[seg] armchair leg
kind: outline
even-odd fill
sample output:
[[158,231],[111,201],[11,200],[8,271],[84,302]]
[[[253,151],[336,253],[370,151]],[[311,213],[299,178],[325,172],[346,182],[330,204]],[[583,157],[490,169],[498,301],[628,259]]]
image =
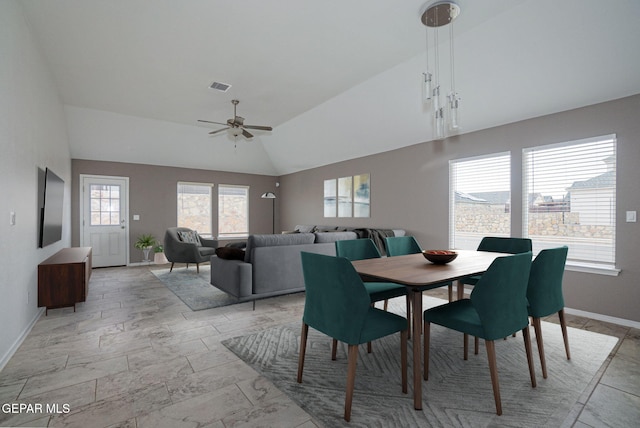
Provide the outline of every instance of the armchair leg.
[[170,267],[170,271],[171,273],[174,266],[174,262],[172,262]]
[[346,388],[345,409],[344,418],[348,423],[350,420],[353,394],[354,390],[355,382],[356,367],[358,354],[358,345],[349,345],[348,350],[348,364],[347,383]]
[[297,382],[302,384],[302,378],[304,362],[306,350],[306,345],[309,326],[303,322],[302,327],[300,343],[299,360],[298,365]]
[[477,355],[478,355],[479,351],[479,339],[476,335],[474,338],[474,354]]
[[383,309],[384,311],[388,311],[388,299],[385,299],[383,305]]
[[331,358],[334,362],[336,360],[337,356],[337,343],[338,343],[337,339],[333,339],[332,342],[332,351]]
[[199,263],[196,263],[197,274],[198,273],[199,275]]
[[530,336],[529,329],[528,325],[522,330],[525,343],[525,348],[527,356],[527,361],[529,366],[529,370],[530,374],[532,387],[536,387],[536,381],[532,354]]
[[565,349],[568,361],[569,360],[571,359],[567,332],[567,327],[564,314],[564,309],[561,309],[558,313],[564,341]]
[[502,414],[501,401],[499,386],[499,382],[497,368],[495,349],[495,345],[494,341],[485,340],[490,371],[496,409],[497,416]]
[[545,357],[540,318],[533,317],[533,323],[536,339],[541,366],[543,377],[545,380],[547,377],[546,361]]

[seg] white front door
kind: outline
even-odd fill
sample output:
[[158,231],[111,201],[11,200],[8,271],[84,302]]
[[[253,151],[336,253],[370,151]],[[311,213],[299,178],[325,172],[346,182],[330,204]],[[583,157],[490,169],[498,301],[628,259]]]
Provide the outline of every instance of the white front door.
[[128,256],[128,224],[127,219],[128,207],[128,177],[116,177],[81,175],[80,180],[81,185],[80,196],[81,246],[91,246],[93,256],[92,267],[122,266],[127,264]]

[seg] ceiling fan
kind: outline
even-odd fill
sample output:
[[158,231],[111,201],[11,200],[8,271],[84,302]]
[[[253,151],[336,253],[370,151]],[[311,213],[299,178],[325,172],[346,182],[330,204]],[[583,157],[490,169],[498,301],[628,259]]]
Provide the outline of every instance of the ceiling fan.
[[215,124],[220,125],[225,125],[224,128],[209,132],[210,135],[217,134],[226,130],[230,130],[234,137],[241,135],[248,139],[253,137],[253,134],[252,134],[246,130],[248,129],[272,131],[272,127],[268,126],[248,125],[244,124],[244,118],[237,115],[236,111],[236,107],[239,103],[239,100],[235,99],[231,101],[234,106],[234,118],[228,119],[226,123],[204,120],[197,120],[200,122]]

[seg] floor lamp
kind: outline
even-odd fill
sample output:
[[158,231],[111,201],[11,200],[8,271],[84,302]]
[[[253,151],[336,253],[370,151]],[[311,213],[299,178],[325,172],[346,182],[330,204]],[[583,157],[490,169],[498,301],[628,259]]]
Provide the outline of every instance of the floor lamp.
[[263,194],[262,193],[261,198],[266,199],[271,199],[272,201],[272,233],[275,234],[275,203],[276,195],[272,192],[267,192]]

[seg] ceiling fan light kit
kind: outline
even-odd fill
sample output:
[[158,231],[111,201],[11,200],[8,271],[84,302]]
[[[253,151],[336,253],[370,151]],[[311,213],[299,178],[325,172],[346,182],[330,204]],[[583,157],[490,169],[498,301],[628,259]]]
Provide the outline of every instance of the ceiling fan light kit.
[[[423,74],[422,84],[423,100],[426,104],[431,102],[434,139],[439,140],[444,139],[446,135],[445,126],[445,119],[448,123],[449,136],[458,133],[460,129],[459,116],[459,110],[460,98],[455,88],[454,46],[453,33],[453,21],[460,15],[460,7],[454,2],[449,0],[441,1],[429,1],[423,8],[424,11],[421,16],[421,22],[426,28],[426,70]],[[438,29],[449,24],[450,71],[451,75],[451,89],[446,97],[447,105],[447,115],[440,96],[440,68]],[[434,42],[435,73],[430,72],[429,61],[429,28],[433,29]]]
[[228,119],[226,123],[204,120],[197,120],[200,122],[222,125],[226,127],[209,132],[210,135],[214,135],[226,131],[235,138],[241,135],[248,139],[252,138],[254,136],[247,129],[268,131],[272,131],[272,127],[259,125],[248,125],[244,124],[244,118],[237,115],[237,105],[239,104],[239,100],[235,99],[231,101],[234,106],[234,116],[232,119]]

